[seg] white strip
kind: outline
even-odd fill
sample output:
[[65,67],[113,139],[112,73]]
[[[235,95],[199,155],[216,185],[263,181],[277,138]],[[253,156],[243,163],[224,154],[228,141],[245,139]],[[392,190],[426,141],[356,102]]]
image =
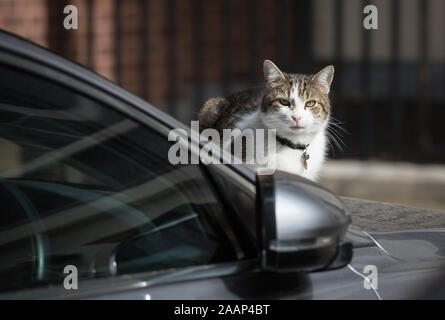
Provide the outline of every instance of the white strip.
[[364,231],[361,231],[375,242],[374,243],[379,247],[377,248],[379,248],[386,254],[392,257],[392,255],[377,242],[375,238],[371,236],[368,232]]

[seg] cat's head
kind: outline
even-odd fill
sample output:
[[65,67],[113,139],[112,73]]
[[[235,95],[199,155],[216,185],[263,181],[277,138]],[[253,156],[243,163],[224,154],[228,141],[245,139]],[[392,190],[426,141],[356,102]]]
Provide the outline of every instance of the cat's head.
[[319,72],[313,75],[287,74],[283,72],[271,61],[265,59],[264,63],[265,91],[262,102],[261,111],[261,117],[264,124],[269,128],[277,130],[277,134],[282,136],[303,135],[309,135],[314,134],[321,130],[326,126],[329,119],[331,107],[329,97],[329,93],[334,73],[334,66],[327,66]]

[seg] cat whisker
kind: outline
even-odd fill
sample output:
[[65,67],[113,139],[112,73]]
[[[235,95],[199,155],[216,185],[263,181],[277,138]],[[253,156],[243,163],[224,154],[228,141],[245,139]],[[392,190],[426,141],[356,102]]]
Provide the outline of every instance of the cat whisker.
[[335,138],[333,137],[329,134],[327,134],[329,138],[329,140],[333,141],[334,143],[341,152],[344,152],[343,148],[339,145]]
[[[337,138],[338,140],[338,138],[334,136],[331,132],[327,131],[326,132],[327,135],[330,141],[331,139],[337,147],[338,147],[341,152],[345,152],[344,151],[342,147],[338,141]],[[340,140],[344,145],[344,143],[340,138]]]
[[328,130],[333,136],[341,142],[341,144],[345,146],[346,145],[343,140],[342,138],[343,136],[334,130],[332,129],[334,128],[329,128]]
[[342,138],[343,136],[344,135],[340,132],[336,131],[336,129],[332,127],[329,127],[326,129],[332,131],[330,132],[337,134],[335,135]]
[[339,122],[329,121],[328,124],[334,126],[334,127],[339,129],[345,133],[349,135],[350,133],[344,128],[339,125],[345,123],[343,122]]
[[329,126],[328,124],[327,129],[327,130],[331,130],[331,131],[336,133],[338,135],[342,137],[343,137],[343,133],[349,134],[350,133],[338,131],[339,128],[335,126]]
[[344,124],[345,122],[340,120],[336,118],[331,115],[329,117],[330,120],[333,120],[340,124]]
[[[333,124],[331,124],[333,125],[329,127],[332,129],[337,129],[341,131],[341,132],[345,134],[350,135],[350,133],[345,129],[337,125]],[[338,132],[339,134],[341,133],[339,132]]]

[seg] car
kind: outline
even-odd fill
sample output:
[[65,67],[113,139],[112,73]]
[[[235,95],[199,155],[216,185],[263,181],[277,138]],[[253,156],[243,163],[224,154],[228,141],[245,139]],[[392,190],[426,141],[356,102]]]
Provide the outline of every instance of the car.
[[[2,210],[0,217],[0,299],[371,299],[406,299],[442,275],[445,255],[445,215],[435,211],[379,202],[339,197],[316,183],[294,175],[278,172],[272,175],[259,175],[243,165],[225,164],[170,164],[167,155],[173,142],[168,140],[169,131],[179,128],[190,131],[187,127],[142,99],[81,66],[14,35],[1,31],[0,36],[0,195]],[[192,155],[199,152],[201,143],[188,134],[183,137]]]

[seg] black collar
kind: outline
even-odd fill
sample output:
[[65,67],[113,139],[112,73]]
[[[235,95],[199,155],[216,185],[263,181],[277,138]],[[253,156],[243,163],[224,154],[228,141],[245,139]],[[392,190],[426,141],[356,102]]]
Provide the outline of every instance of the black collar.
[[309,145],[310,144],[305,145],[301,144],[296,144],[289,140],[289,139],[281,137],[277,135],[276,137],[279,142],[283,145],[287,146],[293,149],[304,150],[306,150]]

